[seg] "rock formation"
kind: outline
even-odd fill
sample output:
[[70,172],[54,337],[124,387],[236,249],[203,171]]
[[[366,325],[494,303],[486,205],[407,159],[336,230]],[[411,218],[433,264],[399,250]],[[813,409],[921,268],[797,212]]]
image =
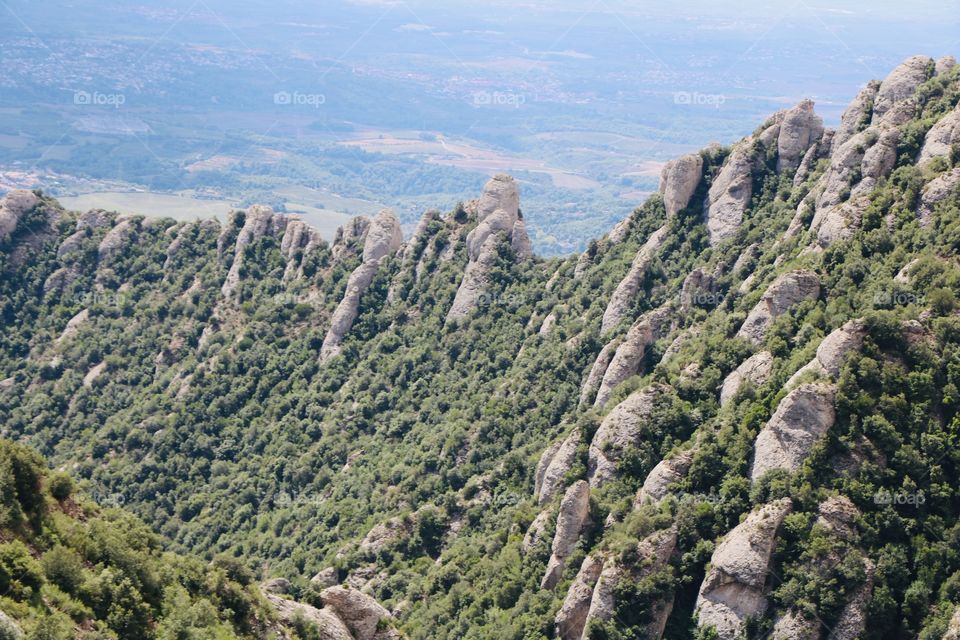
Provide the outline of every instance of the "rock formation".
[[816,300],[820,294],[820,283],[816,274],[807,270],[796,270],[781,275],[770,285],[756,305],[747,316],[737,335],[756,344],[762,343],[770,324],[778,317],[803,300]]
[[536,473],[535,497],[541,507],[549,502],[557,495],[562,488],[563,479],[576,462],[576,455],[581,439],[579,430],[575,429],[559,444],[546,450],[539,461]]
[[735,396],[745,382],[749,382],[755,387],[761,386],[767,382],[771,374],[774,362],[773,355],[768,351],[761,351],[750,356],[725,378],[720,393],[720,401],[721,405],[725,404]]
[[764,613],[767,605],[765,587],[771,556],[775,545],[776,533],[783,519],[791,511],[792,503],[788,497],[765,505],[750,513],[744,521],[734,528],[714,550],[708,572],[699,590],[696,606],[699,627],[713,627],[721,640],[734,640],[742,630],[745,619]]
[[667,336],[673,327],[674,316],[672,308],[666,305],[643,315],[629,330],[626,336],[617,348],[601,380],[593,406],[601,407],[606,404],[615,388],[627,379],[641,371],[649,348],[658,340]]
[[324,589],[319,596],[325,607],[331,609],[349,630],[355,640],[390,640],[401,637],[399,633],[383,623],[392,619],[391,614],[370,596],[353,589],[342,586],[335,586]]
[[777,171],[791,170],[797,167],[808,149],[820,139],[824,132],[823,121],[814,111],[814,103],[810,100],[804,100],[795,107],[786,111],[780,129],[777,143],[778,149]]
[[[221,289],[222,295],[226,298],[230,298],[238,285],[243,264],[245,247],[268,235],[279,235],[286,227],[286,217],[275,215],[270,207],[259,205],[254,205],[247,209],[244,215],[244,224],[236,238],[233,262]],[[234,217],[224,231],[231,226],[235,217],[240,213],[234,213]]]
[[747,138],[735,147],[710,187],[706,205],[707,213],[707,225],[711,244],[716,244],[732,237],[739,228],[745,211],[752,197],[753,181],[753,138]]
[[638,444],[648,420],[659,400],[672,392],[670,387],[660,384],[654,384],[633,393],[615,407],[602,421],[590,445],[588,455],[588,478],[591,486],[597,487],[616,476],[617,465],[624,450]]
[[555,618],[555,636],[561,640],[581,640],[586,624],[588,612],[590,611],[595,586],[603,568],[603,560],[589,554],[584,560],[574,580],[568,590],[563,603]]
[[636,255],[627,274],[618,285],[611,297],[604,312],[601,325],[601,335],[606,333],[618,325],[635,302],[645,275],[656,253],[666,240],[668,227],[664,226],[652,233]]
[[694,452],[692,449],[683,451],[672,457],[663,459],[650,471],[635,498],[634,509],[647,502],[656,502],[667,496],[670,485],[680,481],[685,477],[693,461]]
[[553,589],[559,581],[562,575],[566,560],[573,551],[589,519],[590,503],[590,487],[586,481],[580,480],[569,487],[561,502],[557,520],[555,534],[551,550],[551,554],[544,577],[541,582],[541,589]]
[[782,399],[773,415],[757,436],[754,448],[754,459],[750,476],[754,482],[772,469],[784,469],[792,472],[800,467],[819,439],[833,426],[835,419],[834,399],[835,389],[831,384],[807,384],[799,386]]
[[32,191],[22,190],[15,190],[6,194],[0,202],[0,242],[5,241],[16,229],[23,216],[39,204],[39,199]]
[[117,223],[107,233],[101,241],[98,247],[98,259],[101,264],[107,263],[113,260],[120,252],[124,244],[132,238],[136,231],[136,227],[132,218],[123,216],[117,218]]
[[469,261],[452,305],[447,315],[447,321],[463,318],[474,309],[489,283],[489,273],[495,263],[499,238],[509,242],[516,258],[521,261],[532,256],[532,248],[519,209],[519,190],[513,178],[504,174],[498,174],[488,181],[476,205],[478,225],[467,235],[466,242]]
[[927,225],[930,221],[936,206],[953,194],[960,188],[960,168],[956,168],[935,178],[923,188],[918,209],[918,214],[921,225]]
[[703,157],[699,154],[687,154],[665,164],[661,172],[659,190],[662,195],[668,219],[688,205],[701,180],[703,165]]
[[914,56],[906,60],[894,69],[881,83],[878,89],[873,108],[873,118],[874,122],[885,115],[896,103],[913,97],[918,86],[930,78],[934,69],[934,64],[931,58],[923,56]]
[[871,81],[860,91],[841,116],[841,122],[833,136],[832,145],[834,152],[842,146],[855,135],[868,126],[872,117],[873,105],[880,86],[880,81]]
[[943,156],[949,157],[954,144],[960,143],[960,104],[955,109],[936,123],[926,135],[919,157],[918,162],[923,163],[936,157]]
[[790,388],[806,374],[836,378],[848,354],[861,348],[865,334],[865,328],[862,320],[851,320],[829,334],[818,347],[815,356],[810,362],[795,373],[787,383],[786,388]]
[[290,625],[294,624],[300,619],[316,625],[324,640],[356,640],[347,627],[330,608],[326,607],[319,609],[310,605],[293,601],[267,592],[265,596],[268,602],[272,605],[281,621]]
[[383,209],[370,223],[366,231],[361,265],[356,268],[349,278],[344,295],[333,314],[330,327],[327,332],[321,348],[320,361],[322,362],[339,353],[342,341],[352,326],[359,312],[360,299],[371,283],[383,259],[397,251],[402,245],[402,236],[399,221],[390,209]]

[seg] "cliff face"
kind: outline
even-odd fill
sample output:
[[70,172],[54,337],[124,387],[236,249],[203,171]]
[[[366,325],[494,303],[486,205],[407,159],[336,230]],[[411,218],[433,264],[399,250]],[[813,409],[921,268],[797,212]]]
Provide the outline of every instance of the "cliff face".
[[405,242],[392,212],[351,220],[329,244],[304,222],[259,206],[236,212],[224,224],[67,212],[41,193],[13,192],[0,203],[0,301],[5,333],[0,344],[0,421],[5,435],[31,441],[95,492],[114,494],[182,549],[231,554],[269,578],[288,578],[290,593],[269,595],[280,618],[309,617],[332,637],[673,637],[760,635],[779,637],[933,637],[947,633],[959,563],[949,543],[960,502],[956,440],[960,209],[957,125],[960,71],[950,60],[911,59],[855,96],[836,130],[826,129],[809,100],[769,117],[753,134],[726,149],[713,146],[665,164],[658,193],[582,255],[544,261],[532,254],[520,207],[522,186],[505,174],[493,177],[476,199],[444,214],[429,210]]

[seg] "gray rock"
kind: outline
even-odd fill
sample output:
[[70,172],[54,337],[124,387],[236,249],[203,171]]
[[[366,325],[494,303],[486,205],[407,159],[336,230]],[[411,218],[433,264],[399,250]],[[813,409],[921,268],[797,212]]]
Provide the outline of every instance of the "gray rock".
[[770,640],[820,640],[820,622],[815,618],[807,618],[801,613],[795,610],[791,610],[776,619],[773,630],[770,636]]
[[584,632],[588,613],[590,609],[596,583],[603,568],[603,560],[589,554],[584,560],[577,575],[568,590],[563,603],[555,618],[555,636],[561,640],[580,640]]
[[400,635],[391,628],[377,629],[382,625],[381,621],[388,621],[392,619],[391,614],[372,597],[359,591],[341,586],[333,586],[325,589],[319,594],[325,607],[329,607],[346,626],[356,640],[384,640],[388,638],[396,638]]
[[24,637],[22,630],[15,620],[14,620],[2,611],[0,611],[0,637],[11,640],[22,640]]
[[875,566],[871,560],[864,558],[864,567],[866,578],[864,584],[859,587],[845,606],[833,628],[828,636],[828,640],[855,640],[861,637],[866,625],[867,607],[870,601],[875,578]]
[[683,451],[658,463],[647,476],[635,499],[634,506],[636,510],[640,505],[650,502],[658,502],[668,495],[669,486],[680,481],[686,476],[693,460],[694,453],[692,449]]
[[569,487],[562,500],[557,518],[556,529],[551,551],[551,556],[544,576],[541,582],[541,589],[553,589],[560,580],[566,560],[573,551],[589,519],[589,507],[590,487],[586,481],[580,480]]
[[266,580],[261,586],[262,591],[266,593],[280,595],[288,594],[291,590],[292,586],[290,581],[288,579],[281,577]]
[[703,159],[701,155],[696,153],[686,155],[666,163],[663,168],[660,177],[659,190],[662,195],[668,219],[688,205],[702,178]]
[[792,502],[788,497],[765,505],[749,514],[746,519],[733,529],[715,549],[711,559],[710,567],[700,588],[695,609],[700,627],[713,627],[721,640],[734,640],[740,634],[747,619],[761,614],[766,610],[767,604],[764,588],[779,526],[792,507]]
[[623,341],[617,348],[603,376],[593,406],[601,407],[606,404],[616,387],[632,376],[641,372],[648,351],[655,342],[666,337],[673,329],[675,318],[674,310],[668,304],[644,314],[629,330]]
[[552,500],[563,488],[563,480],[577,461],[577,452],[581,439],[579,429],[574,429],[563,441],[545,465],[535,496],[539,505],[543,506]]
[[370,529],[359,545],[359,552],[369,555],[374,554],[387,547],[413,536],[413,517],[395,517],[377,524]]
[[774,360],[773,355],[768,351],[761,351],[750,356],[725,378],[720,393],[720,402],[722,406],[733,398],[746,381],[756,387],[760,387],[768,381],[773,368]]
[[652,233],[635,256],[630,269],[618,285],[611,297],[604,312],[601,324],[601,335],[605,334],[619,324],[634,303],[639,292],[645,275],[656,253],[666,240],[667,228],[665,225]]
[[754,457],[750,477],[754,483],[771,469],[784,469],[793,472],[800,467],[820,438],[833,426],[835,419],[835,386],[828,384],[808,384],[799,386],[782,399],[773,415],[757,436],[754,448]]
[[942,640],[960,640],[960,606],[957,606],[953,614],[949,623],[948,628]]
[[533,247],[526,230],[524,220],[518,220],[514,223],[511,235],[511,247],[517,260],[523,261],[529,259],[533,256]]
[[117,224],[108,231],[101,241],[98,247],[98,260],[102,264],[112,261],[120,252],[124,244],[130,240],[136,231],[136,226],[131,218],[123,217],[117,218]]
[[752,198],[753,138],[747,138],[735,147],[711,186],[705,206],[707,210],[707,226],[711,244],[716,244],[732,237],[738,230],[743,218],[744,213]]
[[[518,217],[520,200],[518,187],[515,180],[510,176],[502,173],[496,175],[487,182],[477,204],[477,216],[479,221],[483,221],[498,209],[506,212],[511,219],[515,221]],[[504,231],[509,230],[504,227]]]
[[737,335],[756,344],[762,343],[773,320],[787,312],[794,306],[805,300],[816,300],[820,294],[820,282],[816,274],[808,270],[795,270],[781,275],[770,285],[759,301],[747,316]]
[[0,241],[7,239],[16,229],[23,216],[39,204],[39,199],[32,191],[24,190],[15,190],[6,194],[0,202]]
[[628,235],[633,216],[631,214],[626,217],[616,224],[607,237],[610,244],[615,245],[624,241]]
[[789,388],[795,384],[806,374],[811,372],[819,376],[836,378],[848,354],[861,348],[865,334],[865,328],[862,320],[851,320],[829,334],[818,347],[815,356],[810,362],[795,373],[784,387]]
[[633,393],[615,407],[602,421],[590,445],[588,455],[588,477],[591,487],[597,487],[616,477],[617,465],[624,450],[637,445],[647,423],[658,401],[673,391],[668,385],[654,384]]
[[924,56],[914,56],[906,60],[895,68],[881,83],[874,102],[873,117],[875,122],[880,118],[897,103],[913,97],[918,87],[931,77],[934,67],[932,59]]
[[72,337],[79,331],[80,327],[88,321],[89,317],[89,309],[83,309],[72,317],[67,323],[61,334],[56,341],[58,344]]
[[364,238],[371,223],[370,218],[363,216],[356,216],[346,224],[338,228],[331,249],[334,261],[340,261]]
[[[227,298],[231,297],[239,283],[244,257],[244,248],[248,245],[257,241],[269,235],[277,235],[285,229],[286,223],[286,218],[275,215],[271,207],[260,205],[253,205],[246,210],[244,218],[244,224],[236,238],[234,250],[234,258],[226,278],[221,288],[222,295]],[[221,235],[221,241],[225,237]]]
[[328,567],[316,573],[311,579],[309,583],[319,589],[323,589],[328,587],[335,586],[339,582],[337,569],[334,567]]
[[868,126],[872,117],[873,105],[880,87],[880,81],[871,81],[860,91],[841,116],[841,122],[834,135],[832,142],[832,148],[835,152],[855,135],[860,132]]
[[938,59],[935,64],[935,75],[938,76],[942,75],[950,71],[957,64],[956,57],[949,55]]
[[716,284],[714,275],[698,267],[689,273],[685,278],[682,284],[680,298],[681,310],[688,311],[694,307],[713,307],[717,305]]
[[489,235],[481,248],[476,260],[468,262],[464,275],[447,316],[447,321],[461,319],[474,310],[490,286],[490,271],[493,267],[497,258],[497,247],[499,235]]
[[939,176],[926,185],[922,190],[918,212],[921,225],[925,226],[929,223],[936,205],[957,191],[960,186],[960,166]]
[[949,157],[954,144],[960,143],[960,104],[955,109],[941,119],[930,129],[925,138],[918,160],[918,165],[937,157]]
[[528,553],[545,541],[546,528],[550,520],[550,514],[549,510],[544,510],[539,513],[530,524],[522,542],[522,548],[525,553]]
[[267,593],[265,596],[267,600],[275,609],[280,620],[286,624],[292,625],[300,618],[316,625],[319,630],[323,640],[357,640],[332,609],[325,607],[319,609],[310,605],[289,600],[274,594]]
[[781,124],[777,143],[778,149],[778,171],[791,170],[796,168],[807,151],[820,140],[824,131],[823,120],[814,111],[814,102],[807,99],[802,101],[795,107],[787,111]]
[[827,498],[819,506],[816,524],[823,527],[838,537],[852,541],[856,536],[855,522],[861,514],[859,510],[846,496],[836,495]]
[[849,239],[860,226],[862,221],[863,215],[870,203],[869,197],[861,196],[836,205],[827,207],[816,212],[810,227],[816,231],[815,247],[825,248],[839,240]]

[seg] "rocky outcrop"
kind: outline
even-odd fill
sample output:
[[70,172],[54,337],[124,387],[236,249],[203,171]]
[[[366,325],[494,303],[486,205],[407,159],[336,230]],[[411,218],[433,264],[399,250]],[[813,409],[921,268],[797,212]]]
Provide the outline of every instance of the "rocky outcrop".
[[656,341],[666,337],[673,330],[674,312],[668,304],[642,316],[629,330],[626,336],[617,348],[601,380],[593,406],[601,407],[606,404],[615,388],[627,379],[641,372],[648,350]]
[[41,200],[31,191],[23,190],[15,190],[6,194],[0,202],[0,242],[5,241],[16,229],[23,216],[37,206]]
[[618,325],[635,302],[645,275],[656,253],[666,240],[668,227],[664,226],[652,233],[636,255],[627,274],[621,281],[611,296],[603,315],[601,326],[601,335],[606,333]]
[[924,82],[930,78],[934,69],[932,59],[924,56],[914,56],[906,60],[898,66],[881,82],[874,101],[873,116],[874,123],[881,118],[899,102],[913,97],[918,87]]
[[557,495],[563,487],[563,479],[576,463],[576,455],[581,439],[579,430],[575,428],[552,452],[552,448],[545,451],[538,464],[535,494],[538,504],[542,506],[548,503]]
[[[22,630],[15,620],[10,617],[2,611],[0,611],[0,637],[1,637],[11,640],[22,640],[24,637]],[[0,234],[0,238],[2,238],[2,234]]]
[[671,217],[688,205],[701,180],[703,165],[703,157],[699,154],[688,154],[666,163],[661,172],[659,190],[662,195],[667,217]]
[[[269,206],[255,205],[248,208],[244,214],[243,226],[237,236],[235,243],[233,263],[221,288],[222,295],[227,298],[231,297],[239,283],[241,273],[243,266],[245,247],[269,235],[278,235],[285,230],[287,218],[275,214]],[[242,213],[235,213],[227,228],[231,226],[235,217]]]
[[620,339],[614,339],[609,342],[602,348],[583,383],[581,387],[579,402],[580,407],[586,406],[591,400],[602,382],[603,376],[609,366],[615,352],[620,343]]
[[940,76],[949,72],[957,63],[956,58],[951,55],[947,55],[938,59],[935,64],[935,75]]
[[641,505],[650,502],[657,502],[668,495],[668,490],[671,485],[680,481],[685,477],[693,461],[694,453],[692,449],[683,451],[672,457],[662,460],[651,470],[637,494],[634,503],[635,510]]
[[110,229],[101,241],[98,247],[98,259],[101,264],[107,263],[113,260],[120,252],[124,244],[130,240],[136,231],[136,225],[132,218],[122,216],[117,219],[117,224]]
[[325,244],[318,231],[302,220],[294,218],[288,221],[281,243],[280,250],[287,263],[283,278],[288,280],[296,276],[302,275],[302,269],[303,261],[311,254]]
[[773,355],[768,351],[761,351],[750,356],[725,378],[720,393],[720,404],[724,405],[735,396],[746,381],[755,387],[760,387],[768,381],[771,374],[774,362]]
[[873,106],[880,85],[880,81],[871,81],[861,90],[843,113],[840,124],[837,128],[832,141],[832,148],[834,152],[842,146],[853,137],[868,126],[872,118]]
[[685,278],[682,284],[680,296],[681,310],[687,311],[695,307],[704,307],[711,308],[717,306],[719,300],[719,296],[716,291],[716,279],[714,275],[698,267],[689,273]]
[[927,225],[930,221],[936,206],[955,192],[960,188],[960,168],[956,168],[939,176],[926,185],[922,191],[918,208],[918,215],[921,225]]
[[829,635],[827,640],[858,640],[865,629],[868,613],[867,608],[872,596],[876,570],[874,563],[865,557],[864,564],[865,581],[854,593],[841,612]]
[[795,107],[786,111],[780,127],[777,143],[778,153],[777,171],[792,170],[796,168],[807,151],[813,145],[818,142],[824,132],[823,120],[814,111],[814,102],[808,99],[802,101]]
[[720,640],[734,640],[742,630],[745,621],[764,612],[767,606],[765,586],[771,556],[775,545],[776,533],[783,519],[791,511],[792,503],[788,497],[765,505],[749,514],[746,519],[731,531],[713,552],[709,569],[700,588],[695,608],[700,627],[714,627]]
[[323,640],[356,640],[347,627],[334,611],[327,607],[319,609],[310,605],[287,599],[271,593],[266,593],[265,597],[275,610],[280,620],[285,624],[292,625],[301,620],[309,622],[317,626]]
[[662,384],[654,384],[633,393],[615,407],[602,421],[590,445],[588,455],[588,478],[591,486],[596,487],[616,477],[617,467],[623,453],[627,448],[638,445],[647,425],[649,419],[659,400],[673,392],[670,387]]
[[941,640],[960,640],[960,605],[958,605],[954,611],[945,634]]
[[555,617],[555,636],[561,640],[580,640],[584,632],[594,592],[594,588],[603,568],[603,560],[589,554],[584,560],[577,575],[568,590],[562,606]]
[[754,457],[750,477],[755,482],[771,469],[784,469],[792,472],[800,467],[820,438],[833,426],[835,419],[834,399],[836,390],[833,385],[808,383],[799,386],[782,399],[773,415],[757,436],[754,448]]
[[529,526],[522,542],[522,548],[525,553],[528,553],[540,545],[545,539],[546,530],[550,520],[550,514],[549,510],[544,510],[536,516]]
[[397,251],[402,246],[402,235],[399,221],[390,209],[382,209],[369,225],[366,232],[362,257],[363,261],[350,275],[344,295],[333,314],[330,326],[325,336],[320,353],[320,361],[322,362],[339,353],[343,339],[352,326],[359,312],[360,299],[370,285],[379,268],[383,259]]
[[923,163],[936,157],[944,156],[949,158],[953,145],[960,143],[960,104],[955,109],[936,123],[927,134],[917,162]]
[[790,388],[806,375],[811,374],[825,377],[836,378],[848,354],[861,348],[866,331],[862,320],[851,320],[829,334],[818,347],[815,356],[810,362],[795,373],[787,383],[786,388]]
[[360,543],[358,549],[362,554],[372,555],[387,547],[413,536],[413,517],[395,517],[377,524],[371,528]]
[[335,586],[339,581],[338,570],[334,567],[328,567],[316,573],[310,580],[310,584],[314,587],[321,590],[325,588]]
[[770,636],[770,640],[820,640],[820,622],[815,618],[808,618],[798,611],[792,610],[777,618]]
[[860,226],[862,221],[863,215],[870,203],[869,196],[862,196],[837,205],[828,207],[817,211],[810,227],[816,230],[815,248],[825,248],[837,241],[849,239]]
[[341,586],[333,586],[325,589],[321,592],[320,596],[325,608],[330,608],[349,630],[355,640],[384,640],[400,638],[400,634],[385,624],[392,619],[391,614],[372,597],[354,589]]
[[589,519],[590,503],[589,505],[590,487],[586,481],[580,480],[569,487],[562,500],[557,518],[555,534],[551,550],[551,554],[544,577],[541,582],[541,589],[553,589],[559,581],[562,575],[566,560],[573,551]]
[[467,235],[466,242],[469,261],[452,305],[447,315],[447,321],[462,319],[475,308],[482,294],[489,284],[489,274],[496,260],[498,237],[509,242],[516,258],[522,261],[532,256],[532,248],[519,209],[519,189],[514,179],[504,174],[498,174],[488,181],[476,206],[478,225]]
[[707,226],[711,244],[716,244],[732,237],[740,227],[744,213],[752,198],[753,178],[753,138],[748,138],[735,147],[712,184],[706,201],[707,217]]
[[804,300],[816,300],[820,294],[820,283],[816,274],[808,270],[796,270],[781,275],[770,285],[756,305],[747,316],[737,335],[756,344],[762,343],[773,320]]
[[56,341],[58,344],[72,337],[79,331],[80,327],[88,321],[89,317],[89,309],[83,309],[71,318],[67,323],[61,334]]

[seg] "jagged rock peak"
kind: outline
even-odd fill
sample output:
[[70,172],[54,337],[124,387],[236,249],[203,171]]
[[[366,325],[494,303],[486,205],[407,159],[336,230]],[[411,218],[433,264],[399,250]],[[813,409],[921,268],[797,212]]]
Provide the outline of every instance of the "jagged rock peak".
[[803,300],[816,300],[820,294],[820,280],[814,272],[807,270],[795,270],[781,275],[770,285],[756,305],[747,316],[737,335],[758,344],[765,339],[767,330],[772,321]]
[[514,178],[504,173],[500,173],[492,177],[485,185],[477,206],[477,217],[481,222],[497,210],[502,210],[511,218],[516,219],[519,214],[519,205],[520,199],[518,186]]
[[792,109],[787,110],[780,128],[778,139],[778,171],[796,168],[809,148],[818,142],[824,132],[823,120],[814,112],[814,101],[805,99]]
[[589,509],[590,488],[587,482],[583,480],[579,480],[568,488],[562,500],[557,518],[556,529],[551,551],[551,556],[541,583],[541,589],[553,589],[560,580],[566,560],[573,551],[589,519]]
[[403,237],[399,220],[391,209],[385,207],[373,218],[367,230],[363,252],[363,261],[366,262],[378,260],[399,250],[403,242]]

